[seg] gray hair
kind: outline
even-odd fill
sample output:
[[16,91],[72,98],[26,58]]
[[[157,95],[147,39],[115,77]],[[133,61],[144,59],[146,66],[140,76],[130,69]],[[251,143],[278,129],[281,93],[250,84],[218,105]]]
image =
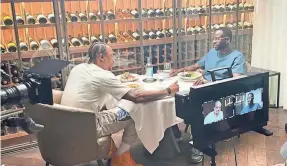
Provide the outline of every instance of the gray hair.
[[106,48],[107,45],[105,43],[99,42],[93,42],[88,51],[89,61],[90,62],[94,61],[97,57],[98,56],[101,54],[105,55],[106,54],[106,50],[107,46]]

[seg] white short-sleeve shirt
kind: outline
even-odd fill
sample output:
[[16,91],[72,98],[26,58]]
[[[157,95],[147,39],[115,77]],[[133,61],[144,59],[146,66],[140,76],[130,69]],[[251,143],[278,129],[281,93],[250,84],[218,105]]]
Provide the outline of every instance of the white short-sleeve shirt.
[[121,84],[120,80],[111,72],[103,69],[94,64],[83,63],[76,66],[72,69],[70,73],[62,96],[61,103],[63,105],[92,110],[97,110],[102,107],[106,104],[108,108],[111,103],[113,99],[119,100],[131,89]]

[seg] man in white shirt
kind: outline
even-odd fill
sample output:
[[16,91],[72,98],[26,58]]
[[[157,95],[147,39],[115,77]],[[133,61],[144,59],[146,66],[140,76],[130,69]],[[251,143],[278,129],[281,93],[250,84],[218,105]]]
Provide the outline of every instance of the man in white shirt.
[[220,101],[216,101],[215,103],[214,110],[207,115],[204,120],[204,124],[209,124],[220,121],[221,120],[223,120],[223,112],[221,110],[221,103]]
[[[83,63],[76,66],[72,69],[69,75],[61,101],[61,104],[91,110],[98,112],[97,119],[97,126],[98,136],[101,137],[113,134],[124,129],[122,141],[117,153],[121,154],[128,150],[133,142],[138,138],[135,130],[134,123],[132,119],[127,120],[126,116],[128,113],[124,110],[129,110],[133,109],[134,103],[139,103],[157,100],[174,93],[178,92],[179,88],[178,84],[174,83],[166,89],[162,90],[148,91],[136,91],[125,86],[120,81],[111,71],[114,61],[112,48],[104,43],[93,43],[90,47],[88,53],[90,59],[88,63]],[[115,99],[119,101],[116,107],[110,99]]]

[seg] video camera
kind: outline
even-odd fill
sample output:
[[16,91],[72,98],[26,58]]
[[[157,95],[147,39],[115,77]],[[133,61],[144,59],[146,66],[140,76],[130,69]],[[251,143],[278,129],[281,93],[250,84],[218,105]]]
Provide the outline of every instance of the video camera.
[[31,68],[24,72],[22,80],[24,81],[18,85],[13,86],[7,88],[1,89],[1,105],[12,104],[23,104],[29,102],[32,104],[40,103],[45,104],[53,105],[52,85],[51,80],[52,75],[60,71],[70,63],[69,61],[51,59],[47,59],[41,61],[37,64],[31,67]]

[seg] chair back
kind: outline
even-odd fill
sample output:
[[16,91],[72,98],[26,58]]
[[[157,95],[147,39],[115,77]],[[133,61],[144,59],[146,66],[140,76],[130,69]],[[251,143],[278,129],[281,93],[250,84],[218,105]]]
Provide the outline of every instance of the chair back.
[[[29,116],[31,116],[35,122],[44,125],[44,129],[37,134],[37,139],[40,151],[42,156],[45,161],[53,165],[60,166],[67,166],[80,164],[88,162],[95,160],[103,159],[108,157],[109,149],[111,140],[107,140],[109,145],[105,144],[105,148],[99,147],[97,134],[96,117],[94,112],[87,110],[64,106],[56,104],[52,105],[37,104],[33,105],[27,105],[26,108],[28,112]],[[59,95],[60,93],[56,94]]]

